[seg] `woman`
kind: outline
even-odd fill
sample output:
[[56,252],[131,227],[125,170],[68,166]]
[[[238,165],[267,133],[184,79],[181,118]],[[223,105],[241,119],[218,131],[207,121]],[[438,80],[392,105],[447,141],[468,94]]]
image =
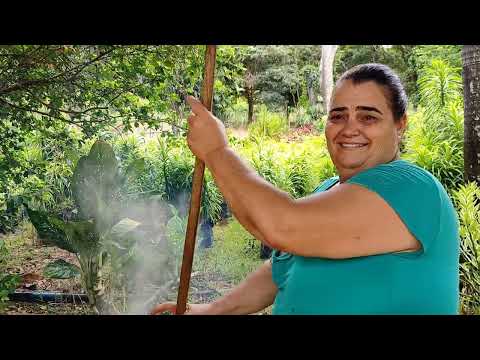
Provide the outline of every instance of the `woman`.
[[[229,148],[223,125],[194,98],[187,99],[194,113],[189,118],[188,144],[193,153],[205,162],[236,218],[255,237],[275,250],[271,258],[229,293],[210,304],[191,304],[188,309],[190,314],[252,314],[274,304],[273,314],[456,314],[458,309],[459,243],[457,216],[445,189],[430,173],[399,158],[399,146],[407,124],[407,97],[398,77],[389,67],[379,64],[367,64],[354,67],[340,77],[332,95],[325,131],[328,149],[338,175],[323,182],[312,195],[296,200],[261,178]],[[174,303],[166,303],[155,306],[153,314],[176,310]]]

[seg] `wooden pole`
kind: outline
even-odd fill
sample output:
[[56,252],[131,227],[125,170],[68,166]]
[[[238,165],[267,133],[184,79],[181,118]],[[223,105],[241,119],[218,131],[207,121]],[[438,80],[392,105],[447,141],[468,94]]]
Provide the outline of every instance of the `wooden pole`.
[[[184,248],[179,287],[177,299],[176,314],[181,315],[185,313],[194,254],[196,237],[200,208],[205,165],[200,159],[196,158],[193,176],[191,199]],[[202,104],[210,111],[212,110],[214,77],[215,67],[216,49],[216,45],[206,45],[204,74],[201,97]]]

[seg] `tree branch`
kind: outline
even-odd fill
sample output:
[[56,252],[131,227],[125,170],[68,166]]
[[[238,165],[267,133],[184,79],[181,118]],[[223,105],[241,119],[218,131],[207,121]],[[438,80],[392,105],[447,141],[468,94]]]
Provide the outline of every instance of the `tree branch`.
[[0,88],[0,94],[4,94],[27,88],[45,85],[47,85],[55,82],[61,77],[65,76],[69,73],[67,72],[76,71],[71,75],[60,82],[69,82],[75,79],[85,68],[94,63],[100,60],[107,55],[116,49],[113,47],[108,50],[101,53],[93,59],[86,62],[78,65],[73,68],[53,76],[47,79],[25,80],[19,82],[15,84],[8,87]]
[[[34,113],[45,116],[64,122],[81,127],[83,130],[83,126],[80,124],[83,124],[88,121],[74,121],[61,117],[60,117],[35,109],[23,107],[9,102],[1,98],[0,97],[0,101],[10,107],[20,110],[28,112]],[[98,123],[102,123],[105,121],[99,120],[90,120],[88,122]]]
[[95,106],[88,108],[84,110],[78,111],[70,109],[66,109],[56,108],[45,102],[41,100],[32,93],[31,92],[27,90],[28,93],[34,100],[48,108],[52,110],[56,110],[63,113],[77,115],[84,115],[89,112],[95,110],[108,110],[108,107],[103,107]]

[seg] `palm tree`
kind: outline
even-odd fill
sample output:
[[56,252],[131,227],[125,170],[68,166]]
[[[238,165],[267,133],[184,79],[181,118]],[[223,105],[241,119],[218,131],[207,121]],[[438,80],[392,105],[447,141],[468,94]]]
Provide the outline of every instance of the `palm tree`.
[[464,169],[466,181],[475,181],[480,185],[480,45],[464,45],[462,51],[463,75],[464,109]]

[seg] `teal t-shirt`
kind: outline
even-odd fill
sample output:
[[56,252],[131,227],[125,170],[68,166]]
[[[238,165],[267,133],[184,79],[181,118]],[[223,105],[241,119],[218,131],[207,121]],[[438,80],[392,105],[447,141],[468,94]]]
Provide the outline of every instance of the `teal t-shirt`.
[[[410,231],[422,245],[421,249],[414,252],[392,253],[344,259],[334,259],[305,257],[274,251],[272,255],[272,277],[278,288],[272,314],[457,314],[459,305],[459,232],[458,217],[450,199],[441,183],[427,171],[404,160],[396,160],[363,171],[349,179],[347,183],[358,184],[380,195],[396,212]],[[326,191],[339,181],[337,176],[322,182],[315,192]],[[372,226],[382,226],[382,218],[372,218]]]

